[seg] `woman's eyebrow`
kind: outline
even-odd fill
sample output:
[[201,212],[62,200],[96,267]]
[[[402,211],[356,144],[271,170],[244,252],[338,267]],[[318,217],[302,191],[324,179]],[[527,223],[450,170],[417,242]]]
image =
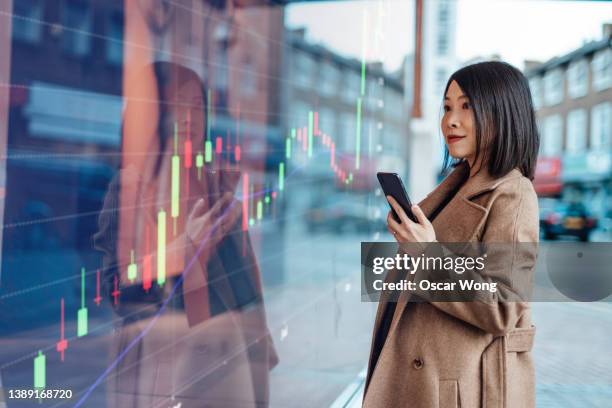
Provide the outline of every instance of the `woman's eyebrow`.
[[[463,95],[461,95],[456,99],[468,99],[468,97],[467,96],[462,94]],[[445,96],[444,100],[450,100],[450,98],[446,96]]]

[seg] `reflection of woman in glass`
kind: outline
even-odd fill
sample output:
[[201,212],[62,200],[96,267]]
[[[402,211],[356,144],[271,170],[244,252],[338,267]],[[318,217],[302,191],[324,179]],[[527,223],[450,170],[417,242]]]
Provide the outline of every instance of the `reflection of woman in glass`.
[[[528,82],[521,72],[504,62],[485,62],[461,68],[449,78],[444,94],[444,114],[440,123],[447,147],[447,163],[450,155],[456,160],[454,169],[425,199],[412,209],[419,222],[412,222],[393,198],[387,197],[402,221],[398,224],[390,214],[387,220],[390,231],[399,243],[506,243],[513,251],[508,263],[496,269],[489,267],[497,260],[489,258],[477,279],[497,282],[499,293],[464,302],[436,301],[425,291],[418,292],[421,302],[409,302],[403,293],[396,303],[381,299],[376,320],[364,398],[364,407],[533,407],[535,403],[534,369],[530,352],[534,336],[529,303],[515,293],[517,281],[530,281],[535,264],[539,225],[537,197],[532,186],[539,140]],[[434,244],[422,246],[429,248],[440,247]],[[501,300],[510,298],[524,301]],[[517,243],[532,243],[524,246]]]
[[[148,68],[154,78],[153,101],[134,100],[127,102],[123,136],[137,142],[145,136],[129,134],[125,125],[128,121],[156,119],[155,134],[140,163],[123,169],[111,184],[99,220],[100,229],[94,238],[95,247],[104,252],[104,280],[116,311],[122,318],[115,339],[117,367],[109,377],[109,406],[126,407],[147,407],[180,402],[182,407],[210,405],[235,406],[266,406],[268,398],[268,371],[277,361],[265,321],[259,272],[249,240],[240,229],[240,205],[233,197],[232,191],[237,181],[238,172],[211,171],[208,165],[196,172],[195,153],[201,150],[206,123],[205,91],[199,77],[193,71],[172,63],[159,62]],[[173,155],[180,157],[179,196],[178,205],[172,211]],[[160,247],[160,237],[165,239],[165,245]]]

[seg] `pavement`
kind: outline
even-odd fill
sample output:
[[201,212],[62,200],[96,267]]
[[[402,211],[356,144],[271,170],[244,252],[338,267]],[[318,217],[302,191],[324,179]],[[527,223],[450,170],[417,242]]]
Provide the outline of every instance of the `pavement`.
[[[536,407],[541,408],[610,408],[612,399],[612,354],[610,350],[610,335],[612,335],[612,304],[606,303],[587,304],[555,303],[532,303],[534,322],[538,328],[533,353],[536,370]],[[332,408],[360,408],[363,394],[364,375],[360,372],[330,406]]]

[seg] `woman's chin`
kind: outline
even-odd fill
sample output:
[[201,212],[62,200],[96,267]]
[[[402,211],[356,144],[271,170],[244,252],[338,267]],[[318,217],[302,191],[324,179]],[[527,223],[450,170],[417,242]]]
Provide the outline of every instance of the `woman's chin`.
[[449,154],[452,158],[456,160],[460,160],[466,158],[467,156],[467,154],[463,152],[458,151],[454,151],[449,149]]

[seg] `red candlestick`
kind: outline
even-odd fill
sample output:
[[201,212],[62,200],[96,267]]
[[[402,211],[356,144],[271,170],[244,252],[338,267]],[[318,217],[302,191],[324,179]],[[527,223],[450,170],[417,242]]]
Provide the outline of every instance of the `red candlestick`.
[[149,227],[147,224],[145,231],[145,255],[143,258],[143,288],[147,293],[151,287],[152,283],[152,267],[150,249],[150,240]]
[[64,353],[68,346],[68,342],[65,338],[64,321],[64,298],[61,298],[61,314],[60,337],[60,341],[57,343],[56,348],[57,350],[60,354],[60,358],[63,363],[64,359]]

